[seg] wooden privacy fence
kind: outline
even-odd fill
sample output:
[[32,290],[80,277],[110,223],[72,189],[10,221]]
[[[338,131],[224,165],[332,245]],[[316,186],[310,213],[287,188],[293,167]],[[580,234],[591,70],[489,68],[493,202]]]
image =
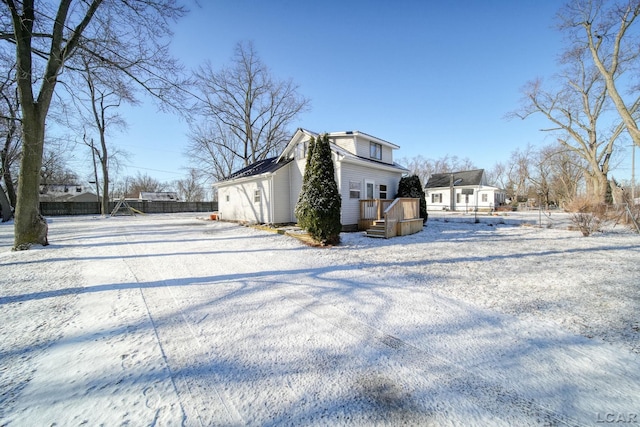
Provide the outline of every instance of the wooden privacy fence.
[[[145,213],[169,213],[192,212],[210,212],[217,211],[218,207],[218,202],[188,202],[166,201],[131,201],[127,200],[127,204],[132,208]],[[42,215],[47,216],[78,215],[89,215],[100,214],[100,204],[97,202],[40,202],[40,211]],[[109,215],[116,205],[117,201],[112,201],[106,211]]]

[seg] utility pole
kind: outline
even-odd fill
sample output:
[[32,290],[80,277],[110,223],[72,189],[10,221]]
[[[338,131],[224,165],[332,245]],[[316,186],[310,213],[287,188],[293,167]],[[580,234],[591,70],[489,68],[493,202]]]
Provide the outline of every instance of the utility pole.
[[455,211],[454,191],[454,174],[452,173],[450,173],[450,185],[449,183],[450,189],[450,209],[451,211]]

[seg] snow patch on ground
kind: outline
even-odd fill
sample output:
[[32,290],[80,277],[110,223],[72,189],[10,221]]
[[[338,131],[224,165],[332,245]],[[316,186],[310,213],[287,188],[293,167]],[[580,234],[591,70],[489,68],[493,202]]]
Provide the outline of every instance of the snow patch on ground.
[[362,233],[343,233],[341,245],[330,248],[309,248],[295,238],[227,223],[198,219],[196,214],[151,215],[130,217],[56,217],[49,220],[50,247],[12,253],[13,226],[0,224],[0,304],[3,314],[0,341],[0,425],[310,425],[558,425],[594,425],[609,415],[640,413],[640,293],[640,237],[619,226],[587,238],[567,229],[568,217],[552,213],[553,224],[540,221],[542,214],[481,217],[433,214],[422,233],[386,240],[366,238]]

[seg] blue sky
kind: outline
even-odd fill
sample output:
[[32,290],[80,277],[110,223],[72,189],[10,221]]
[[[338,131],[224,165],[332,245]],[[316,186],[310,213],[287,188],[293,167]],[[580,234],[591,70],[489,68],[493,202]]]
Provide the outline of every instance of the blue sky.
[[[543,146],[553,140],[539,129],[549,126],[542,118],[507,120],[504,115],[520,107],[521,86],[537,77],[549,77],[558,70],[556,59],[562,48],[562,35],[554,28],[555,16],[562,2],[553,0],[364,1],[202,0],[200,7],[191,4],[191,13],[177,24],[171,50],[188,67],[195,67],[207,60],[216,68],[229,64],[236,42],[251,40],[263,61],[278,79],[292,78],[299,86],[299,92],[311,100],[311,109],[292,125],[320,132],[359,130],[400,145],[396,159],[420,156],[436,159],[446,156],[469,157],[478,167],[489,169],[496,163],[507,161],[512,151],[530,144]],[[129,130],[113,136],[112,143],[130,153],[123,174],[134,175],[139,171],[162,181],[171,181],[185,176],[189,161],[182,155],[188,140],[188,127],[183,120],[160,113],[150,100],[139,107],[123,109],[129,123]],[[630,177],[630,160],[612,173],[623,180]]]

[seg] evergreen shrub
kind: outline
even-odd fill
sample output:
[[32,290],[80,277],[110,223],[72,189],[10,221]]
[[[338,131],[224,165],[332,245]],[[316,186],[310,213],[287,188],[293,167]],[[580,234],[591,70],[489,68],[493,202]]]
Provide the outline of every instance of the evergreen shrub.
[[324,134],[310,140],[303,183],[295,211],[299,226],[308,232],[314,240],[323,245],[339,243],[342,226],[340,219],[341,199],[336,181],[328,134]]

